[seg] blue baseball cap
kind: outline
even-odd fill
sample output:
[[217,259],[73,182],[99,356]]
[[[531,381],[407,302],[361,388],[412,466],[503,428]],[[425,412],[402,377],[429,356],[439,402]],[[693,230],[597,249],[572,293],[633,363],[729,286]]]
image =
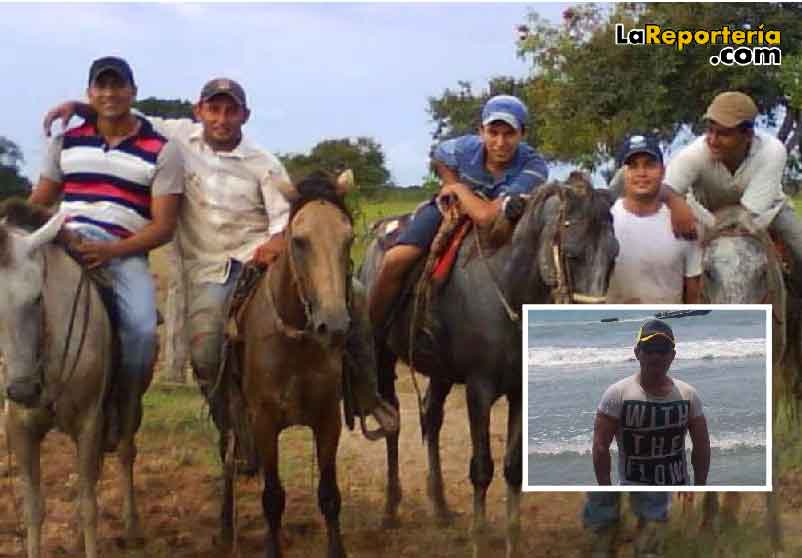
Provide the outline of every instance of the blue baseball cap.
[[503,121],[519,131],[523,129],[528,118],[528,111],[525,105],[516,97],[508,95],[497,95],[488,100],[483,109],[481,118],[483,127],[495,121]]
[[640,153],[647,153],[663,164],[663,155],[657,137],[651,134],[643,134],[637,133],[631,135],[626,138],[619,148],[618,165],[623,166],[631,156]]
[[118,75],[132,87],[135,87],[135,83],[133,73],[129,64],[123,59],[118,57],[109,56],[94,60],[90,68],[88,83],[91,86],[99,76],[101,74],[107,71],[112,71]]

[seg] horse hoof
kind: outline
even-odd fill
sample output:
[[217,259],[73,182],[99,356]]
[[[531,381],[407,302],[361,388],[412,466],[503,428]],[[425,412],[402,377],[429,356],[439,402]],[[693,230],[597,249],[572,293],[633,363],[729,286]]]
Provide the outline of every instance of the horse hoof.
[[115,540],[116,546],[121,549],[135,549],[144,548],[146,543],[144,536],[140,536],[126,537],[116,537]]
[[383,528],[390,529],[395,529],[400,528],[401,524],[399,518],[395,515],[385,515],[382,520],[381,525]]
[[212,546],[220,548],[227,548],[231,546],[233,541],[233,534],[232,530],[228,529],[222,529],[220,533],[212,536]]

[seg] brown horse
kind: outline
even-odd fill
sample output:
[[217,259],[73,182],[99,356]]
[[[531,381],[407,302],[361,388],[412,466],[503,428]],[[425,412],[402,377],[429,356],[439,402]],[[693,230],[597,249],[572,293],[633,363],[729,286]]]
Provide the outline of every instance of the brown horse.
[[243,373],[243,390],[251,426],[264,474],[262,504],[267,526],[266,557],[281,557],[280,536],[285,494],[279,476],[278,438],[281,431],[292,425],[305,425],[313,430],[320,476],[318,493],[319,507],[325,519],[328,533],[328,557],[345,557],[339,528],[340,495],[336,478],[336,457],[341,429],[340,400],[342,388],[342,365],[346,336],[349,327],[350,249],[353,238],[352,220],[342,201],[343,192],[322,173],[315,173],[295,186],[301,198],[293,203],[287,232],[288,248],[261,279],[243,314],[242,325],[243,343],[239,350]]

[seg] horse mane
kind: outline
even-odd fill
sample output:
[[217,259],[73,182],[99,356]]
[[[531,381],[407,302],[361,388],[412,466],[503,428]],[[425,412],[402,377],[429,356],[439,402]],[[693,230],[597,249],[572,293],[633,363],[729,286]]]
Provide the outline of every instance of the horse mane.
[[351,212],[345,203],[344,197],[337,192],[335,180],[331,175],[323,171],[314,171],[298,182],[295,186],[298,197],[291,202],[289,219],[291,221],[297,212],[308,203],[314,201],[325,201],[333,204],[341,210],[347,217],[352,224],[353,222],[353,217]]

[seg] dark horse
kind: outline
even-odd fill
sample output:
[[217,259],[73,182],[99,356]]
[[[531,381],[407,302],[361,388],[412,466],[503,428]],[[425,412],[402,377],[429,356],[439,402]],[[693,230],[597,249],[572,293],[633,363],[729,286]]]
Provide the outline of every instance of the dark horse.
[[[480,250],[474,230],[466,236],[450,280],[431,301],[432,326],[428,333],[414,336],[414,368],[430,378],[422,412],[422,429],[427,442],[429,467],[428,492],[436,515],[445,521],[450,515],[444,494],[439,454],[439,439],[445,399],[455,383],[465,384],[472,443],[470,478],[474,487],[473,541],[475,554],[483,546],[486,527],[485,502],[494,467],[490,449],[489,427],[491,407],[502,395],[507,397],[509,408],[504,474],[507,484],[507,556],[516,555],[520,536],[520,496],[522,480],[522,367],[520,313],[522,303],[577,302],[602,302],[617,249],[609,210],[611,202],[606,192],[594,190],[585,177],[573,177],[568,186],[554,185],[541,187],[529,201],[509,240],[490,255],[487,245]],[[380,389],[385,399],[398,404],[394,384],[394,366],[398,358],[409,361],[411,306],[406,300],[390,328],[386,344],[378,342]],[[385,521],[396,522],[401,493],[398,471],[398,435],[387,439],[388,479]],[[383,253],[375,240],[369,248],[360,276],[368,287],[375,279]]]
[[336,457],[341,429],[340,400],[342,389],[342,365],[346,336],[350,323],[349,309],[350,285],[350,249],[353,238],[352,220],[342,201],[343,191],[323,174],[315,173],[295,186],[301,197],[292,204],[287,234],[288,248],[261,278],[244,310],[242,321],[242,344],[239,348],[239,360],[242,364],[244,397],[264,476],[262,504],[267,526],[266,557],[281,557],[280,534],[286,495],[279,477],[278,441],[280,432],[291,425],[305,425],[313,430],[320,476],[318,494],[319,506],[328,527],[328,558],[345,557],[340,533],[339,518],[341,500],[336,477]]

